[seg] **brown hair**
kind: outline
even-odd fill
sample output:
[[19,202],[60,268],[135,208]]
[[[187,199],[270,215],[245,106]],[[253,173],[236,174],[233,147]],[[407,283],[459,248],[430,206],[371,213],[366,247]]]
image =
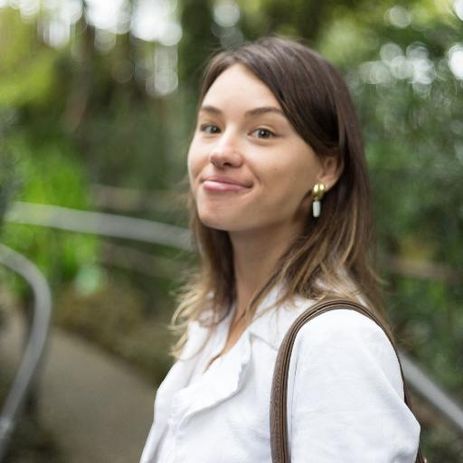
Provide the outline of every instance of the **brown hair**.
[[[319,157],[337,156],[342,169],[338,182],[324,195],[322,215],[315,221],[308,216],[304,232],[287,249],[264,287],[255,295],[247,310],[247,319],[251,320],[260,301],[276,283],[284,283],[285,292],[279,303],[296,294],[315,299],[330,297],[356,298],[359,294],[371,310],[381,317],[388,328],[381,309],[378,279],[371,266],[372,223],[370,202],[371,196],[361,132],[349,91],[339,72],[317,53],[301,43],[276,37],[267,37],[215,55],[205,69],[199,99],[200,104],[211,86],[220,74],[234,64],[242,64],[268,86],[279,102],[287,118],[297,132]],[[200,273],[188,282],[181,294],[179,306],[173,318],[173,326],[184,333],[188,322],[199,318],[206,309],[212,309],[217,324],[227,314],[235,297],[235,285],[232,246],[227,232],[208,228],[199,220],[193,198],[190,197],[191,227],[195,241],[200,250]],[[174,349],[174,354],[178,354],[185,339],[184,335]]]

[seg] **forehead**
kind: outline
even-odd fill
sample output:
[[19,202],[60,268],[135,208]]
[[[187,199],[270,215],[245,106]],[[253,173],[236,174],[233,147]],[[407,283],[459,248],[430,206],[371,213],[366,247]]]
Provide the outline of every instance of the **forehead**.
[[241,106],[248,109],[256,106],[271,105],[281,109],[281,107],[277,99],[266,84],[262,81],[246,67],[241,64],[234,64],[221,73],[213,83],[207,92],[202,102],[202,106],[211,105],[216,106],[219,104],[226,105]]

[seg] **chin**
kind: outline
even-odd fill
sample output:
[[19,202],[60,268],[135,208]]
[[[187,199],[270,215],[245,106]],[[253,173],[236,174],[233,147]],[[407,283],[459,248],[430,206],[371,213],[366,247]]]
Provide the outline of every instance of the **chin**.
[[233,214],[232,211],[226,209],[218,210],[211,210],[207,208],[203,209],[204,210],[198,209],[198,216],[201,223],[207,227],[218,230],[227,231],[227,232],[240,230],[244,226],[243,218],[244,220],[243,214]]
[[199,218],[202,224],[207,227],[213,229],[225,231],[231,231],[232,226],[230,221],[228,220],[220,220],[220,219],[216,217],[202,216],[200,214]]

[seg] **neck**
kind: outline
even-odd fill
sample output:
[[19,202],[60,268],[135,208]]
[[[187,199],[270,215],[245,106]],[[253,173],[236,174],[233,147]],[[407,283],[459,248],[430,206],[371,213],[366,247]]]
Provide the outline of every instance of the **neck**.
[[241,317],[246,310],[249,303],[255,294],[263,287],[274,270],[279,259],[287,249],[290,243],[295,236],[295,230],[275,228],[268,232],[240,232],[238,233],[230,232],[230,237],[233,248],[235,276],[236,290],[236,306],[235,319]]

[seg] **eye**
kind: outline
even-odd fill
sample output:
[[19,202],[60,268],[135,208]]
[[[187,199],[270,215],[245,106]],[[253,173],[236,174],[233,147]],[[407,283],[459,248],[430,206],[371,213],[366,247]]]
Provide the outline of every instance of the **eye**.
[[264,128],[259,128],[251,132],[251,133],[261,139],[268,139],[274,137],[275,135],[273,132],[268,129]]
[[206,124],[201,124],[199,127],[199,131],[203,132],[207,134],[215,134],[220,132],[220,130],[216,125],[207,123],[208,124],[204,123]]

